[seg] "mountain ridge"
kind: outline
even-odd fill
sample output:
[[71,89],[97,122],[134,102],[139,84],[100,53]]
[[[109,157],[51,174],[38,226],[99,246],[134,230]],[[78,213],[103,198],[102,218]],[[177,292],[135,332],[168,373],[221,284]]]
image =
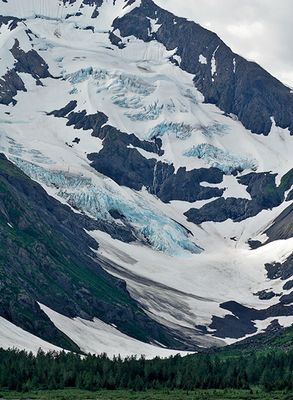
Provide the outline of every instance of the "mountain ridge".
[[[5,175],[5,164],[22,171],[31,179],[24,201],[40,212],[34,220],[36,226],[49,218],[42,208],[47,202],[62,215],[67,204],[66,218],[55,225],[55,237],[64,237],[66,246],[59,249],[59,257],[76,265],[58,284],[54,296],[46,298],[45,291],[34,295],[33,304],[52,329],[62,332],[47,338],[39,329],[32,329],[34,314],[26,322],[9,317],[9,305],[4,305],[1,315],[31,332],[62,347],[61,335],[66,335],[67,347],[76,346],[85,351],[99,352],[100,332],[113,329],[156,346],[149,352],[161,352],[163,347],[189,350],[232,343],[265,330],[274,318],[285,326],[291,323],[292,223],[292,124],[290,89],[279,83],[261,68],[237,56],[213,33],[186,19],[179,18],[155,5],[151,0],[133,1],[69,1],[46,4],[29,0],[18,9],[9,1],[1,3],[0,31],[3,38],[0,57],[4,60],[0,83],[0,149],[9,160],[2,159],[2,180]],[[54,276],[66,273],[60,264],[54,273],[45,270],[44,287],[55,287]],[[45,258],[56,254],[46,242],[40,249]],[[70,278],[81,273],[86,273],[73,289]],[[80,329],[91,333],[92,341],[76,336]],[[51,198],[35,204],[42,187],[43,199],[46,192]],[[103,294],[96,291],[101,282],[107,283]],[[111,297],[112,292],[126,301],[121,303]],[[27,275],[31,268],[28,258],[24,271]],[[36,233],[42,238],[46,225]],[[13,191],[12,202],[21,196]],[[42,266],[42,259],[38,259],[35,270]],[[29,291],[38,290],[35,281]],[[41,185],[36,193],[34,181]],[[102,326],[96,317],[109,324]],[[6,233],[12,228],[6,224]],[[16,270],[22,270],[20,261]]]

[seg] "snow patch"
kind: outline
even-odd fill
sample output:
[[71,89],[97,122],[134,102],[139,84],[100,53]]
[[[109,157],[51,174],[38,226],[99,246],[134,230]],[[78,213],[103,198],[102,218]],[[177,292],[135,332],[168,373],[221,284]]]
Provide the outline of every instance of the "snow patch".
[[214,76],[216,75],[217,71],[216,59],[215,56],[217,51],[219,47],[218,45],[217,47],[213,53],[212,55],[211,62],[211,69],[212,81],[214,81]]
[[236,60],[237,59],[233,58],[233,71],[234,75],[236,71]]
[[157,33],[161,26],[162,25],[158,23],[158,18],[156,19],[147,18],[150,22],[151,27],[150,30],[150,34]]
[[15,348],[27,351],[36,354],[40,348],[45,352],[54,351],[61,351],[62,349],[49,343],[45,341],[22,329],[8,321],[2,317],[0,317],[0,347],[4,349],[11,349]]
[[202,64],[207,64],[207,58],[201,54],[199,56],[199,62]]
[[144,356],[149,359],[153,358],[157,356],[166,357],[180,353],[187,356],[188,352],[179,352],[175,350],[168,350],[157,346],[144,343],[130,337],[122,333],[112,326],[107,324],[96,318],[92,321],[85,320],[81,318],[75,318],[71,319],[56,312],[42,304],[39,304],[41,308],[47,315],[57,328],[61,331],[80,347],[83,352],[93,354],[99,354],[106,353],[108,357],[112,358],[119,355],[123,358],[131,356]]

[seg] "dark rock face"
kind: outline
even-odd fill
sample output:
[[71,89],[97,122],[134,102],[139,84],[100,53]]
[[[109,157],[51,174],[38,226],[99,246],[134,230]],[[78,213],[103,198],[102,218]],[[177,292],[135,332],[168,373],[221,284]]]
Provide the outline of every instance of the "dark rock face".
[[168,202],[172,200],[181,200],[191,202],[208,199],[215,197],[220,197],[223,193],[225,189],[217,189],[219,188],[201,186],[199,182],[206,182],[214,184],[223,182],[223,172],[216,168],[202,168],[190,171],[186,171],[186,168],[180,167],[176,174],[169,175],[166,179],[164,179],[159,187],[159,189],[156,193],[159,198],[164,202]]
[[293,287],[293,280],[289,280],[291,281],[286,282],[283,287],[284,290],[291,290]]
[[77,101],[75,100],[71,100],[67,105],[62,108],[58,110],[55,110],[47,114],[48,116],[52,115],[58,118],[61,118],[66,116],[72,111],[76,108],[77,104]]
[[15,70],[18,72],[22,72],[30,74],[37,82],[41,78],[46,78],[51,77],[48,66],[41,56],[34,50],[29,50],[31,51],[25,52],[19,48],[19,43],[17,39],[15,39],[15,43],[12,49],[10,50],[12,54],[17,61],[15,65]]
[[185,214],[188,220],[196,224],[201,224],[208,221],[218,222],[222,222],[230,218],[235,221],[241,220],[246,218],[246,212],[249,202],[250,201],[246,199],[230,198],[225,199],[221,197],[203,206],[202,208],[198,209],[193,208],[187,211]]
[[263,290],[255,294],[256,295],[258,296],[260,300],[269,300],[276,296],[276,294],[274,292],[270,291]]
[[293,292],[290,293],[286,295],[283,295],[280,299],[280,301],[281,303],[286,305],[288,304],[292,304],[293,302]]
[[15,29],[18,25],[19,21],[20,22],[24,20],[16,17],[8,16],[6,16],[0,15],[0,27],[1,29],[2,25],[7,25],[9,30],[11,31]]
[[262,246],[262,242],[261,242],[257,240],[248,240],[248,243],[251,249],[256,249]]
[[232,220],[237,222],[256,215],[261,211],[265,209],[271,209],[280,205],[284,200],[284,194],[291,184],[291,179],[283,179],[289,175],[291,176],[291,171],[282,178],[280,186],[276,187],[275,179],[276,175],[269,173],[251,173],[238,178],[237,177],[239,183],[247,186],[247,191],[251,196],[251,200],[239,198],[219,198],[205,205],[199,209],[190,209],[185,214],[189,221],[199,224],[209,221],[222,222],[230,218]]
[[101,139],[105,139],[108,133],[112,134],[116,134],[117,138],[119,136],[124,145],[128,146],[129,145],[140,148],[148,152],[160,155],[164,154],[161,149],[162,143],[161,139],[158,138],[151,142],[147,141],[142,141],[133,134],[128,134],[121,132],[115,128],[105,124],[108,122],[108,117],[104,113],[100,112],[88,115],[85,110],[76,112],[72,112],[77,106],[77,100],[72,100],[64,107],[59,110],[55,110],[47,114],[60,118],[63,117],[68,119],[67,126],[74,126],[75,129],[92,130],[92,136],[97,137]]
[[1,78],[0,79],[0,104],[9,105],[10,103],[15,104],[17,100],[14,100],[14,96],[16,96],[18,91],[26,91],[26,89],[24,83],[14,69],[13,69],[9,71]]
[[28,73],[36,80],[36,84],[40,85],[41,83],[40,79],[43,78],[51,77],[51,76],[48,70],[48,66],[35,50],[31,50],[26,52],[19,48],[19,43],[17,39],[15,39],[14,47],[10,50],[16,61],[16,63],[13,69],[9,70],[4,76],[0,78],[0,104],[9,105],[10,103],[14,104],[17,102],[14,98],[17,94],[18,91],[26,91],[24,83],[18,74],[20,72]]
[[171,200],[182,200],[191,202],[198,200],[221,196],[224,190],[215,188],[204,187],[200,185],[200,181],[207,181],[211,183],[217,183],[222,181],[223,175],[221,171],[215,168],[211,169],[200,169],[187,172],[185,168],[180,168],[176,174],[174,172],[174,166],[154,159],[148,159],[142,156],[136,148],[129,148],[123,139],[125,136],[115,129],[110,128],[103,142],[103,149],[98,153],[87,156],[92,162],[92,166],[98,171],[114,180],[120,185],[126,186],[136,190],[140,190],[145,186],[150,193],[157,195],[162,201],[167,202]]
[[102,6],[103,2],[103,0],[83,0],[83,4],[86,5],[95,6],[95,8],[92,14],[91,18],[94,18],[98,17],[99,13],[98,9]]
[[223,318],[214,316],[210,328],[216,330],[216,332],[212,334],[218,337],[223,338],[227,337],[239,339],[247,334],[255,333],[257,330],[253,322],[257,320],[264,320],[271,317],[287,316],[292,315],[293,309],[293,305],[287,305],[293,302],[293,297],[291,294],[286,296],[282,296],[279,303],[262,310],[258,310],[244,306],[234,301],[227,302],[220,305],[223,309],[230,311],[234,315],[227,315]]
[[112,44],[116,46],[121,49],[125,48],[126,46],[123,42],[122,44],[121,38],[120,38],[111,31],[109,34],[109,38]]
[[266,264],[265,266],[267,271],[267,275],[269,279],[279,279],[286,280],[292,277],[293,275],[293,252],[284,263],[279,263]]
[[92,161],[92,167],[103,174],[108,176],[120,185],[126,186],[136,190],[141,190],[143,186],[151,187],[153,181],[154,171],[156,160],[154,159],[149,160],[142,156],[137,149],[129,148],[123,144],[116,132],[110,131],[104,140],[103,145],[103,149],[97,154],[91,154],[87,157]]
[[56,345],[73,350],[78,350],[74,343],[56,328],[38,306],[39,302],[69,317],[79,317],[89,319],[97,317],[106,322],[115,324],[123,332],[142,341],[157,341],[169,347],[185,348],[185,340],[176,337],[164,327],[150,319],[130,296],[124,282],[108,274],[103,268],[103,260],[97,258],[92,249],[97,249],[97,244],[84,230],[98,229],[98,223],[83,215],[73,213],[70,208],[47,195],[40,185],[32,181],[2,156],[0,156],[0,271],[1,278],[0,287],[0,315],[26,330]]
[[265,232],[269,238],[268,242],[275,241],[273,240],[288,239],[292,237],[293,237],[293,203],[289,206],[279,215],[271,226]]
[[[194,85],[203,93],[206,102],[215,104],[227,114],[234,113],[246,128],[257,134],[269,134],[272,124],[271,117],[273,116],[277,126],[288,128],[293,135],[293,98],[289,89],[254,62],[250,62],[235,54],[222,42],[218,36],[197,24],[175,16],[159,7],[151,0],[142,0],[141,5],[122,17],[115,20],[113,24],[114,31],[118,28],[122,37],[134,36],[146,42],[154,39],[163,44],[168,50],[177,49],[176,54],[181,57],[180,68],[194,75]],[[148,18],[156,20],[161,26],[155,34],[151,29],[151,23]],[[200,54],[207,58],[207,64],[200,64],[199,59]],[[216,71],[212,76],[211,69],[212,59],[216,66]]]

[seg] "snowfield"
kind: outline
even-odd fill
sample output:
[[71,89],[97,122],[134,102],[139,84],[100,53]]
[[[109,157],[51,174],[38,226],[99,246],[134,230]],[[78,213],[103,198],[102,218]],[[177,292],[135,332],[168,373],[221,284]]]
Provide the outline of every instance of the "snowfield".
[[98,354],[107,353],[108,357],[112,358],[119,355],[123,358],[130,356],[135,356],[139,357],[143,356],[149,359],[159,356],[163,358],[178,354],[187,355],[187,352],[180,352],[173,350],[164,349],[154,345],[147,344],[131,338],[119,332],[116,328],[97,319],[93,321],[87,321],[80,318],[70,319],[52,310],[45,306],[40,304],[41,308],[48,316],[58,329],[65,333],[69,337],[78,345],[83,352],[93,354]]
[[53,351],[61,351],[62,349],[47,342],[27,332],[13,324],[1,317],[0,318],[0,347],[4,349],[15,349],[24,350],[36,354],[40,348],[41,349],[46,352]]

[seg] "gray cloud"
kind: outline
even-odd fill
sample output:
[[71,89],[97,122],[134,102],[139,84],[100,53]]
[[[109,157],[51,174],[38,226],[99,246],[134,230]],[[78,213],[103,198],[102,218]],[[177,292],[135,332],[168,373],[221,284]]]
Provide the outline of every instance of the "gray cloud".
[[293,9],[293,0],[219,0],[155,0],[156,3],[162,7],[171,11],[177,15],[189,18],[197,22],[218,34],[226,44],[230,46],[232,50],[250,60],[256,61],[273,75],[287,84],[293,87],[293,53],[292,49],[293,33],[293,25],[292,21]]

